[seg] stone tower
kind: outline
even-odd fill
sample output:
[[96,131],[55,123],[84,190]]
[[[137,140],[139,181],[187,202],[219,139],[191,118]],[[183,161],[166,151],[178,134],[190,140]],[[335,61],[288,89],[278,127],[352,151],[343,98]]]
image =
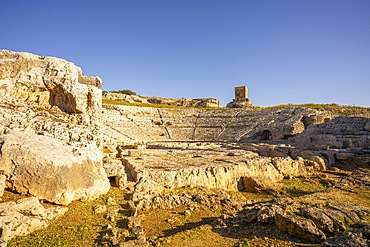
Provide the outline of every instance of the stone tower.
[[253,106],[253,103],[249,100],[248,95],[248,87],[246,86],[238,86],[236,87],[235,88],[235,97],[232,102],[228,103],[226,107],[231,108],[240,108],[249,106]]
[[239,87],[235,87],[235,101],[238,102],[245,102],[243,101],[248,100],[248,90],[247,86],[237,86]]

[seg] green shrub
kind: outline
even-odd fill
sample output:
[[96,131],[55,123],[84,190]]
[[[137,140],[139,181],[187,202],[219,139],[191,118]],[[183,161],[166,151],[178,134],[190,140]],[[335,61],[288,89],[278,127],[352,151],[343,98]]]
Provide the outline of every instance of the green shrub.
[[128,89],[122,89],[124,90],[110,91],[114,93],[119,93],[129,95],[137,95],[136,92],[134,92]]

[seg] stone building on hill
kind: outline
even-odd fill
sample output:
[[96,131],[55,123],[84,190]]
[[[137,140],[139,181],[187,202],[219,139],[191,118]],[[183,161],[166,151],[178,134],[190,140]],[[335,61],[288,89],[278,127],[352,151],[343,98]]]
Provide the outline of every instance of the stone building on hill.
[[235,97],[232,102],[228,103],[226,107],[231,108],[241,108],[251,106],[253,106],[253,103],[249,100],[248,95],[248,90],[247,86],[238,86],[236,87],[235,88]]

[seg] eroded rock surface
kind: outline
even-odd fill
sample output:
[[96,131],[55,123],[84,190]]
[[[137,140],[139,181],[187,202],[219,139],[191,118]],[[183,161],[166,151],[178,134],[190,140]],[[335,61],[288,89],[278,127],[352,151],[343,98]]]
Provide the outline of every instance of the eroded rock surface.
[[[122,158],[128,180],[137,183],[135,186],[134,197],[138,201],[143,199],[150,200],[162,192],[164,188],[169,189],[184,187],[202,187],[210,189],[220,189],[234,191],[250,191],[267,190],[274,187],[275,183],[289,177],[306,176],[315,173],[325,171],[326,167],[323,158],[307,151],[300,153],[296,151],[295,159],[286,154],[291,148],[284,145],[280,147],[282,151],[276,151],[279,147],[272,145],[259,146],[253,144],[238,146],[230,144],[200,143],[163,143],[148,144],[146,149],[122,149],[127,154]],[[268,156],[273,148],[276,156]]]
[[97,77],[84,76],[81,69],[73,64],[62,59],[34,55],[29,53],[0,50],[0,115],[2,142],[2,171],[6,176],[6,186],[22,194],[30,194],[56,203],[67,204],[73,200],[94,198],[100,194],[105,193],[109,190],[109,184],[106,174],[102,168],[101,103],[101,80]]
[[178,98],[165,98],[157,97],[151,96],[153,97],[147,97],[135,95],[131,95],[120,93],[108,92],[103,95],[104,99],[121,101],[133,103],[157,104],[169,106],[195,107],[204,108],[221,108],[219,100],[212,98],[200,98],[196,99]]
[[[361,232],[366,234],[369,226],[365,223],[365,219],[370,213],[370,209],[366,207],[361,207],[353,204],[337,202],[336,204],[318,204],[300,203],[290,199],[278,199],[280,200],[264,203],[257,203],[253,205],[247,205],[234,216],[220,217],[225,219],[221,225],[224,227],[249,224],[256,222],[263,224],[275,224],[277,229],[299,239],[307,241],[311,243],[324,243],[324,246],[366,246],[367,241],[362,238]],[[366,245],[341,245],[346,243],[360,243]],[[356,228],[350,227],[355,224]],[[355,221],[352,219],[358,219]]]
[[1,165],[0,169],[4,170],[7,177],[8,187],[22,194],[30,194],[53,203],[66,205],[75,200],[85,200],[95,198],[102,194],[106,193],[110,187],[101,164],[101,156],[98,149],[89,147],[76,149],[66,144],[59,140],[45,136],[38,135],[23,131],[18,131],[12,130],[1,136],[0,135],[1,149]]
[[49,222],[54,219],[64,214],[69,208],[63,207],[51,207],[45,208],[39,203],[38,199],[34,197],[27,198],[21,199],[15,202],[8,202],[0,204],[0,238],[5,241],[8,241],[18,236],[23,236],[28,234],[34,231],[42,229],[48,226]]

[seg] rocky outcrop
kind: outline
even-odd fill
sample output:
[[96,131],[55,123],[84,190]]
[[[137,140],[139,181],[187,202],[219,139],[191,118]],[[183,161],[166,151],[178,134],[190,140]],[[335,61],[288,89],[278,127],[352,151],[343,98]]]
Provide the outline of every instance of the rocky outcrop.
[[176,99],[170,98],[150,97],[146,97],[146,98],[149,103],[156,104],[160,104],[172,106],[194,107],[205,108],[220,108],[220,104],[219,100],[212,98],[208,98],[188,99],[184,98]]
[[200,108],[220,108],[221,106],[219,100],[212,98],[199,98],[195,99],[179,98],[169,98],[153,97],[155,96],[148,97],[133,95],[124,94],[124,93],[107,92],[103,94],[103,99],[121,101],[132,103],[136,103],[155,104],[170,106],[195,107]]
[[56,107],[62,111],[71,114],[75,113],[83,115],[85,121],[92,122],[96,121],[100,114],[101,106],[101,80],[97,77],[87,77],[82,75],[82,70],[71,63],[64,60],[50,57],[39,56],[27,53],[19,52],[13,52],[5,50],[0,50],[0,99],[2,104],[10,103],[19,104],[22,102],[46,109],[50,109]]
[[[298,155],[293,159],[285,154],[280,152],[280,157],[271,157],[259,155],[256,151],[250,151],[256,148],[254,145],[244,145],[243,150],[239,150],[235,154],[234,146],[224,145],[223,146],[212,143],[191,143],[186,146],[182,143],[169,143],[170,148],[163,143],[158,144],[148,145],[148,149],[132,149],[126,150],[127,154],[123,160],[128,177],[131,177],[133,181],[137,182],[142,179],[152,180],[159,185],[168,188],[176,188],[190,186],[199,186],[209,188],[215,188],[227,190],[247,190],[251,191],[255,188],[266,189],[271,187],[275,182],[280,181],[285,177],[304,176],[317,172],[324,171],[326,168],[324,160],[320,157],[313,154],[304,158]],[[270,145],[263,147],[259,147],[261,154],[263,153],[262,149],[271,149]],[[149,186],[144,186],[144,188],[149,188]]]
[[28,194],[53,202],[66,205],[73,200],[94,198],[103,193],[107,192],[109,188],[109,181],[102,167],[101,102],[101,80],[97,77],[84,76],[81,69],[73,64],[62,59],[34,55],[29,53],[0,50],[0,114],[1,156],[2,164],[0,169],[6,176],[6,186],[23,194]]
[[6,134],[0,136],[1,148],[1,165],[0,169],[4,171],[7,178],[7,187],[22,194],[29,194],[48,201],[59,204],[66,205],[75,200],[84,200],[96,198],[100,195],[108,192],[110,186],[101,164],[101,156],[98,149],[90,149],[89,147],[77,149],[53,138],[34,134],[22,131],[10,131]]
[[[368,241],[362,238],[362,234],[367,235],[369,227],[366,223],[366,219],[369,215],[370,209],[366,207],[363,207],[348,203],[337,202],[336,204],[301,203],[285,198],[270,202],[262,203],[258,203],[247,205],[235,215],[226,216],[222,216],[217,225],[224,227],[239,225],[247,226],[251,223],[268,224],[274,224],[278,230],[286,233],[299,239],[312,243],[323,243],[323,246],[367,246]],[[345,243],[362,243],[359,245],[345,245]],[[356,228],[350,228],[355,224]]]
[[324,233],[315,225],[313,221],[297,215],[291,214],[284,214],[276,213],[275,218],[277,229],[286,232],[291,235],[303,239],[316,243],[320,243],[327,238]]
[[39,203],[38,199],[34,197],[27,198],[21,199],[15,202],[12,201],[0,204],[0,236],[1,240],[8,241],[18,236],[23,236],[33,232],[44,228],[48,226],[50,221],[59,217],[65,213],[69,209],[64,207],[51,207],[45,208]]
[[121,93],[107,92],[103,94],[103,99],[120,101],[132,103],[149,103],[147,99],[143,97],[135,95],[130,95]]

